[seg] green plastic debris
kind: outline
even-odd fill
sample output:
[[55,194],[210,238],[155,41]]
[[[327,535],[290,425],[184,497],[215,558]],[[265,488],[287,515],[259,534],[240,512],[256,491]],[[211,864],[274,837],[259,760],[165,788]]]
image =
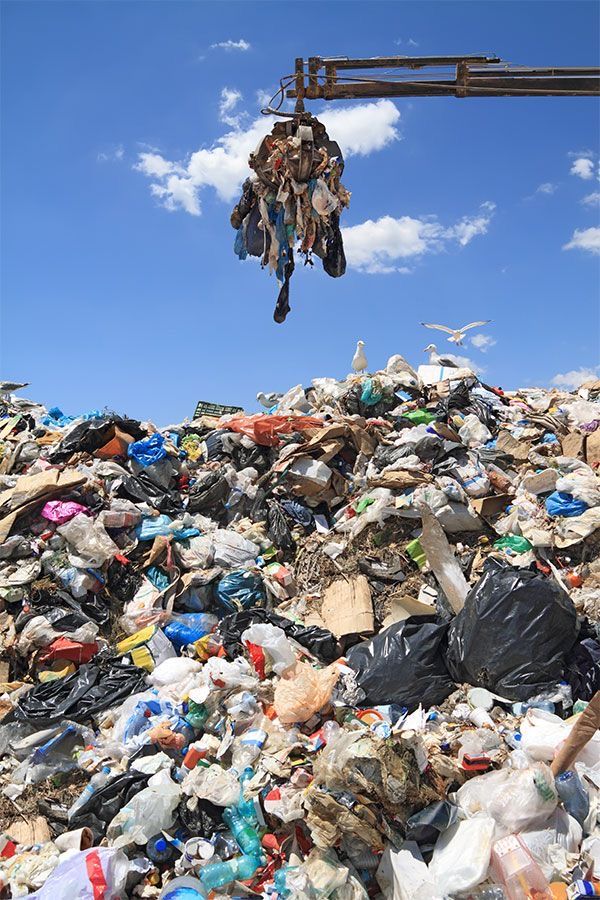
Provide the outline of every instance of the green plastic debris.
[[360,515],[366,508],[374,503],[375,499],[371,497],[367,496],[361,498],[357,503],[354,508],[357,515]]
[[418,538],[413,540],[406,545],[406,551],[410,557],[417,565],[421,570],[427,561],[427,557]]
[[417,409],[402,414],[402,418],[407,419],[416,425],[423,424],[428,424],[431,422],[436,420],[436,416],[432,413],[425,409]]
[[578,699],[575,702],[573,706],[573,714],[578,714],[582,712],[586,709],[590,702]]
[[493,547],[502,550],[506,549],[518,554],[527,552],[533,548],[533,546],[529,540],[522,536],[510,534],[512,535],[507,535],[494,542]]

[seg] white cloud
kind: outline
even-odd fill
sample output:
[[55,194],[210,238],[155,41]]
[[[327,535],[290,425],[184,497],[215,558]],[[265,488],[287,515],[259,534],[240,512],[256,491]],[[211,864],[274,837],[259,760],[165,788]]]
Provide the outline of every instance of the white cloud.
[[121,161],[124,157],[124,148],[122,145],[118,145],[110,150],[98,152],[97,157],[97,162],[112,162]]
[[571,390],[577,390],[580,386],[586,382],[597,378],[600,368],[600,366],[593,368],[588,368],[582,367],[576,370],[572,370],[565,373],[559,373],[552,378],[550,383],[554,386]]
[[475,236],[486,232],[495,206],[488,201],[480,207],[479,215],[470,217],[466,216],[454,225],[442,226],[434,216],[420,219],[407,216],[396,218],[386,216],[342,229],[345,251],[348,265],[367,274],[388,274],[399,271],[397,262],[412,257],[419,257],[427,253],[438,252],[455,241],[462,246],[468,244]]
[[[182,161],[171,161],[154,149],[139,153],[135,169],[154,180],[150,190],[168,210],[181,208],[197,216],[201,210],[201,190],[211,186],[222,201],[229,202],[235,199],[245,178],[249,176],[248,157],[273,125],[274,118],[260,115],[242,130],[238,125],[245,113],[232,114],[241,98],[239,92],[225,87],[221,95],[220,114],[227,116],[227,124],[236,123],[237,127],[218,138],[212,146],[198,149]],[[346,156],[366,155],[379,150],[400,137],[397,128],[401,113],[389,99],[374,103],[357,104],[340,110],[327,110],[318,116],[328,127],[330,135],[337,140]]]
[[256,90],[256,98],[257,104],[261,107],[267,107],[272,97],[274,92],[262,89]]
[[221,92],[219,107],[219,118],[221,122],[235,128],[239,128],[242,120],[247,114],[239,111],[235,112],[236,108],[243,97],[242,93],[236,89],[224,87]]
[[210,45],[210,49],[222,49],[228,52],[233,51],[247,51],[252,48],[250,43],[242,38],[238,39],[240,40],[235,41],[231,39],[224,41],[214,43]]
[[585,229],[576,229],[573,234],[571,241],[562,246],[564,250],[579,249],[595,254],[600,254],[600,227],[592,227]]
[[488,335],[480,333],[477,333],[470,338],[472,345],[482,352],[487,352],[487,350],[496,345],[497,341],[492,337]]
[[580,202],[584,205],[592,207],[600,204],[600,191],[596,191],[589,194],[583,197]]
[[338,109],[327,108],[318,114],[318,119],[324,123],[330,137],[338,142],[344,155],[367,155],[384,147],[400,138],[397,126],[400,120],[400,111],[392,101],[384,99],[373,103],[371,102]]
[[557,185],[549,182],[541,183],[536,190],[536,193],[540,193],[550,195],[554,193],[557,189]]
[[476,362],[465,356],[444,352],[439,354],[453,361],[457,366],[468,368],[477,375],[481,375],[486,371],[485,367],[479,366]]
[[584,157],[580,157],[575,159],[571,166],[570,173],[584,180],[592,180],[594,173],[594,164],[591,159]]

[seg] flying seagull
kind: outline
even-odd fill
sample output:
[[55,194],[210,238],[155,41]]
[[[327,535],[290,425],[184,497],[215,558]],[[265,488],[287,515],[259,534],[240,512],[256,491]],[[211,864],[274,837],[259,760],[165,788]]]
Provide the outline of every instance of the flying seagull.
[[366,371],[368,367],[368,363],[363,349],[365,344],[362,340],[358,340],[355,353],[352,362],[352,368],[355,373],[358,373]]
[[429,361],[430,365],[449,367],[457,367],[457,363],[449,357],[440,356],[437,352],[437,348],[435,344],[431,343],[422,352],[428,352],[430,355]]
[[458,346],[462,346],[464,340],[466,336],[466,331],[473,328],[490,324],[491,320],[486,320],[484,321],[478,321],[470,323],[457,329],[453,329],[443,325],[430,323],[420,323],[425,327],[438,330],[450,334],[448,341],[454,343]]

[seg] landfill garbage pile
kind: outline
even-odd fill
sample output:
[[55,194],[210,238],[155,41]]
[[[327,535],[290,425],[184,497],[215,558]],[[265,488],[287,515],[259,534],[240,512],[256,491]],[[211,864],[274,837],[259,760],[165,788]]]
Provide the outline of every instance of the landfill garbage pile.
[[346,265],[339,219],[343,208],[349,205],[350,195],[340,181],[344,166],[343,156],[338,144],[330,140],[323,124],[306,112],[274,124],[271,133],[264,138],[249,159],[249,165],[255,174],[244,182],[241,197],[231,214],[231,224],[237,231],[233,250],[242,261],[249,255],[261,258],[261,265],[276,273],[280,289],[274,313],[275,321],[282,324],[290,310],[289,299],[290,280],[295,267],[294,248],[297,244],[306,264],[312,265],[313,254],[321,258],[324,271],[332,277],[340,277],[345,273]]
[[534,389],[506,392],[483,385],[469,370],[422,366],[416,371],[399,355],[379,372],[294,386],[268,412],[205,416],[161,429],[115,413],[92,411],[76,418],[11,395],[0,408],[0,889],[2,897],[155,898],[245,897],[357,900],[580,898],[600,891],[600,811],[600,381],[572,393]]

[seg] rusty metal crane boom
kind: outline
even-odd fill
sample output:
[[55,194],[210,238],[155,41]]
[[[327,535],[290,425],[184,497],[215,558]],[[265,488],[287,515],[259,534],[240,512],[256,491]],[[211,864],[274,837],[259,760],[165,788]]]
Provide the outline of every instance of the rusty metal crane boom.
[[279,93],[281,106],[284,96],[297,99],[297,111],[301,111],[304,100],[322,100],[431,96],[475,97],[506,96],[600,96],[600,67],[529,67],[512,65],[495,56],[466,55],[417,57],[400,56],[367,58],[323,57],[296,58],[294,73],[282,79]]

